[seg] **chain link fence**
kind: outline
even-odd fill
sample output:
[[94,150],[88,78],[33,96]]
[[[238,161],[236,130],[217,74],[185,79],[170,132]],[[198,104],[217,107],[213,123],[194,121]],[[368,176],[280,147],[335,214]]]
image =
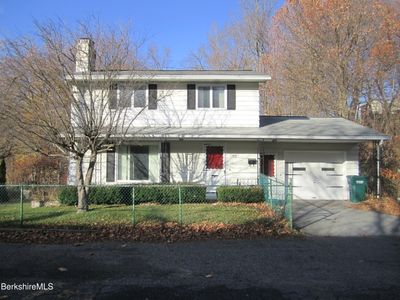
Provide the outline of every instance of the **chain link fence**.
[[283,215],[288,221],[290,227],[292,227],[292,223],[293,219],[292,214],[293,192],[293,187],[290,179],[288,184],[281,182],[275,178],[266,176],[261,174],[259,178],[259,182],[262,187],[264,199],[267,204],[271,207],[278,213]]
[[58,185],[6,185],[0,186],[0,227],[34,226],[54,228],[63,227],[72,227],[120,224],[159,223],[171,222],[181,224],[192,224],[197,223],[212,224],[244,224],[274,217],[267,213],[268,209],[263,194],[263,188],[258,185],[220,186],[216,189],[216,196],[210,198],[206,185],[163,184],[149,184],[147,185],[93,185],[87,187],[87,194],[90,212],[78,214],[76,208],[78,199],[76,186]]

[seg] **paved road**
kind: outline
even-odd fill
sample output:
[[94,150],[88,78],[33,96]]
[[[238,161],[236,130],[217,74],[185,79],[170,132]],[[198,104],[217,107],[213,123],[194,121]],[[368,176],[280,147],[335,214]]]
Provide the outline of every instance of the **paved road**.
[[8,284],[17,283],[54,283],[53,291],[0,291],[0,299],[57,299],[159,299],[363,299],[397,299],[400,294],[400,239],[396,237],[368,237],[316,238],[271,240],[203,241],[167,244],[122,243],[117,242],[86,244],[80,246],[68,245],[42,245],[0,244],[0,281]]
[[351,203],[348,201],[332,201],[312,200],[308,201],[302,200],[295,200],[293,203],[293,220],[296,227],[306,234],[316,236],[400,236],[400,219],[399,217],[382,214],[374,212],[370,212],[352,209],[346,206]]

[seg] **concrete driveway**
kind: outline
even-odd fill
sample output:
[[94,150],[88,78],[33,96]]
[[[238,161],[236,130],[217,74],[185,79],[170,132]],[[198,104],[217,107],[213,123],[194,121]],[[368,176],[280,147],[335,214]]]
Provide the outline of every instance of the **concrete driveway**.
[[400,236],[400,219],[399,217],[373,212],[369,212],[357,210],[346,207],[351,202],[347,201],[333,201],[311,200],[293,200],[293,218],[294,226],[306,234],[316,236]]

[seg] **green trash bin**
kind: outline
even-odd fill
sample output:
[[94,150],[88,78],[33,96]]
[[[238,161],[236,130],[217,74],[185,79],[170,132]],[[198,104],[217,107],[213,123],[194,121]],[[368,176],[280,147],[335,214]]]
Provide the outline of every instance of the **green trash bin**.
[[366,197],[366,193],[368,184],[368,177],[366,176],[348,176],[347,175],[348,179],[350,194],[350,201],[356,203],[364,201]]

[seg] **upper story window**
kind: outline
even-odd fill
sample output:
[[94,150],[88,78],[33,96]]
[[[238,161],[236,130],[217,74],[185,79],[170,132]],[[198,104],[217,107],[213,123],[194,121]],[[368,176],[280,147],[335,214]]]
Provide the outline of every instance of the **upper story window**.
[[135,89],[134,98],[134,107],[145,107],[146,105],[146,94],[147,88],[144,86],[142,86]]
[[200,108],[224,108],[225,106],[225,90],[226,90],[224,85],[199,85],[197,88],[197,107]]
[[128,84],[119,84],[115,83],[110,86],[108,97],[109,97],[109,105],[110,109],[125,108],[131,108],[133,103],[133,107],[144,108],[147,104],[147,86],[143,85],[143,86],[134,87]]
[[121,84],[121,85],[118,86],[119,90],[119,99],[118,104],[120,108],[127,108],[131,107],[131,102],[133,91],[133,90],[130,86]]

